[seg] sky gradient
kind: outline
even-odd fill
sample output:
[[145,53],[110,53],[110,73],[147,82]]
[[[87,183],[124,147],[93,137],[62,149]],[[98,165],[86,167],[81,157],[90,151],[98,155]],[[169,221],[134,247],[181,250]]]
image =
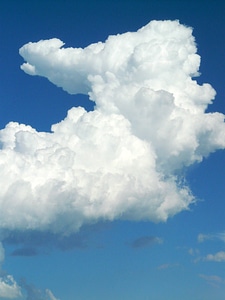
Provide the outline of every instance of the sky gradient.
[[0,1],[1,36],[0,139],[1,186],[0,199],[0,299],[44,300],[91,299],[146,299],[223,300],[225,292],[225,264],[224,191],[225,130],[224,119],[225,37],[224,2],[219,1],[85,1]]

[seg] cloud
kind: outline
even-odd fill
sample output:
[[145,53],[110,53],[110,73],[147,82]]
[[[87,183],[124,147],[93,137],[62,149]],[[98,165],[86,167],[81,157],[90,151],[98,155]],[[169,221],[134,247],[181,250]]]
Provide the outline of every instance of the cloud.
[[225,233],[223,232],[218,232],[220,233],[208,234],[204,234],[200,233],[197,238],[198,242],[200,243],[204,242],[208,240],[218,240],[224,242],[225,242]]
[[209,235],[203,234],[199,234],[197,238],[198,242],[201,243],[207,240],[209,240],[213,239],[213,236],[208,234]]
[[204,260],[208,261],[221,262],[225,262],[225,252],[223,251],[219,251],[221,252],[217,252],[216,254],[208,254],[205,258]]
[[17,299],[22,298],[28,300],[59,300],[59,299],[55,297],[51,290],[49,289],[42,290],[37,288],[33,285],[27,283],[23,278],[18,286],[12,275],[7,275],[5,276],[0,278],[0,298],[9,299]]
[[220,285],[225,283],[225,280],[219,276],[215,275],[211,275],[199,274],[199,277],[203,279],[210,285],[214,287],[218,288]]
[[188,253],[192,256],[199,255],[200,253],[199,249],[191,248],[188,250]]
[[171,263],[167,263],[165,264],[160,265],[156,268],[159,270],[164,270],[176,267],[180,267],[180,264],[176,263],[172,264]]
[[1,268],[1,264],[4,260],[5,256],[5,252],[1,242],[0,243],[0,266]]
[[34,248],[30,248],[22,247],[24,248],[15,249],[12,253],[11,255],[14,256],[36,256],[38,253],[36,249]]
[[224,242],[225,242],[225,232],[221,232],[216,235],[218,239]]
[[20,231],[18,230],[5,232],[5,234],[2,238],[6,244],[11,245],[16,248],[14,249],[11,255],[16,256],[27,256],[36,255],[39,253],[48,253],[54,248],[60,249],[61,251],[65,251],[75,249],[83,250],[94,245],[94,238],[99,232],[108,228],[108,224],[104,223],[99,223],[91,225],[82,227],[79,232],[72,233],[69,235],[61,235],[47,231],[43,232],[36,230],[32,230]]
[[144,236],[140,237],[136,239],[131,243],[131,247],[134,248],[142,248],[152,246],[156,244],[160,244],[164,242],[163,241],[161,238],[152,236]]
[[47,289],[46,290],[46,295],[48,295],[49,299],[50,300],[60,300],[54,296],[51,290]]
[[20,286],[17,283],[14,279],[12,275],[8,275],[2,270],[2,266],[1,266],[4,261],[5,257],[5,252],[1,242],[0,243],[0,299],[4,298],[5,299],[17,299],[22,295]]
[[59,299],[55,297],[51,290],[49,289],[42,290],[38,288],[33,285],[29,284],[24,280],[21,280],[21,287],[25,290],[26,296],[26,300],[59,300]]
[[15,299],[16,299],[21,296],[22,296],[21,291],[21,289],[15,281],[13,277],[10,275],[8,275],[4,278],[0,278],[0,298]]
[[69,235],[79,230],[84,224],[92,224],[100,221],[117,219],[136,220],[164,221],[183,210],[187,210],[195,200],[190,190],[176,174],[183,168],[200,161],[212,152],[225,147],[225,134],[224,115],[220,113],[205,113],[207,107],[215,97],[215,90],[208,84],[199,85],[193,76],[198,76],[200,60],[191,28],[185,27],[177,21],[153,21],[137,31],[111,36],[104,42],[92,44],[85,48],[65,48],[63,42],[56,38],[23,45],[19,51],[25,62],[21,67],[28,74],[42,76],[71,94],[82,93],[87,94],[96,105],[94,111],[88,112],[80,107],[69,110],[66,118],[57,124],[52,125],[51,132],[39,132],[30,126],[11,122],[0,132],[0,174],[1,178],[0,201],[0,228],[3,232],[31,230],[56,234]]

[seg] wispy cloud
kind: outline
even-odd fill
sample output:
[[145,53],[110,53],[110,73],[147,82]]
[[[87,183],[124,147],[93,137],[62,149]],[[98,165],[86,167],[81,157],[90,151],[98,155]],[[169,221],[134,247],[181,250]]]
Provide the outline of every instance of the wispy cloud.
[[89,246],[91,237],[99,230],[102,230],[97,226],[87,226],[89,227],[84,227],[78,233],[74,233],[70,235],[66,236],[62,236],[51,232],[41,232],[37,230],[28,230],[24,232],[16,231],[12,231],[7,233],[3,239],[4,243],[17,247],[12,253],[12,255],[17,255],[26,256],[35,255],[41,252],[47,252],[53,248],[57,248],[63,251],[74,249],[85,249]]
[[129,245],[133,248],[143,248],[152,246],[156,244],[162,244],[163,242],[163,240],[161,238],[152,236],[144,236],[140,237],[136,239]]
[[46,290],[46,294],[48,295],[49,299],[50,300],[60,300],[54,296],[51,290],[47,289]]
[[30,247],[31,248],[22,247],[24,248],[19,248],[14,250],[11,254],[13,256],[34,256],[38,255],[38,253],[37,249]]
[[197,238],[198,242],[201,243],[202,243],[208,240],[219,240],[223,242],[225,242],[225,232],[219,232],[221,233],[208,234],[204,234],[200,233]]
[[29,284],[24,280],[21,280],[21,287],[25,290],[26,296],[26,300],[59,300],[59,299],[55,297],[51,290],[49,289],[42,290],[38,288],[33,285]]
[[156,268],[159,270],[164,270],[176,267],[179,267],[181,265],[177,263],[167,263],[165,264],[160,265]]
[[192,248],[191,247],[188,251],[189,254],[193,256],[199,255],[200,253],[199,249]]
[[211,275],[199,274],[199,277],[203,279],[210,285],[214,287],[218,287],[222,284],[225,284],[225,280],[219,276],[215,275]]

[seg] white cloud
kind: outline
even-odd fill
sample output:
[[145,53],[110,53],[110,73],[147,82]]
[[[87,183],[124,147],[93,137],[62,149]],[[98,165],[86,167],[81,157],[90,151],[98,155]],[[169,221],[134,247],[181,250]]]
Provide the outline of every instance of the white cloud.
[[49,299],[50,300],[60,300],[54,296],[51,290],[47,289],[46,290],[46,295],[48,295]]
[[200,253],[198,249],[190,248],[188,251],[188,253],[192,256],[199,255],[199,253]]
[[217,234],[217,238],[222,241],[225,242],[225,232],[221,232]]
[[223,232],[219,232],[221,233],[208,234],[204,234],[200,233],[197,238],[198,242],[200,243],[204,242],[208,240],[219,240],[223,242],[225,242],[225,233]]
[[197,238],[198,242],[201,243],[207,240],[212,240],[213,239],[213,235],[209,234],[199,234]]
[[22,296],[26,297],[26,300],[59,300],[59,299],[55,297],[51,290],[49,289],[42,290],[33,285],[27,283],[26,280],[21,280],[21,287],[22,287],[24,291],[24,295]]
[[15,299],[22,296],[20,287],[17,284],[14,279],[11,275],[9,275],[4,278],[0,278],[0,298]]
[[218,288],[220,285],[225,283],[225,280],[219,276],[215,275],[211,275],[199,274],[199,277],[203,279],[210,285],[214,287]]
[[187,208],[195,200],[188,188],[181,183],[175,172],[184,167],[200,161],[211,152],[225,147],[225,135],[224,114],[204,112],[213,99],[216,93],[209,84],[198,85],[191,77],[198,74],[200,58],[196,53],[196,47],[191,28],[180,25],[178,21],[154,21],[137,31],[109,37],[105,43],[100,42],[84,48],[64,48],[64,43],[58,39],[44,40],[34,43],[29,43],[20,48],[20,53],[26,62],[20,67],[29,74],[43,76],[70,93],[87,93],[96,104],[95,112],[87,112],[81,108],[72,108],[65,119],[52,126],[52,133],[38,132],[29,126],[12,122],[0,131],[1,150],[0,155],[0,173],[1,177],[0,202],[0,228],[10,230],[36,229],[67,233],[75,232],[82,224],[105,220],[121,219],[162,221]]
[[225,252],[223,251],[219,251],[221,252],[217,252],[216,254],[208,254],[205,258],[206,261],[210,261],[221,262],[225,262]]

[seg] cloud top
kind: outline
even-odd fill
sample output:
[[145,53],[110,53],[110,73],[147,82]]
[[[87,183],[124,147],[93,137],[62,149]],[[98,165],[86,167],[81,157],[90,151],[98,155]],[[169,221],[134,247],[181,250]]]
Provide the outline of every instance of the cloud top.
[[198,85],[192,76],[197,76],[200,62],[191,28],[185,27],[177,21],[153,21],[137,31],[111,36],[104,42],[92,44],[85,48],[65,48],[63,42],[56,38],[27,44],[22,47],[19,52],[26,62],[20,67],[28,74],[42,76],[71,94],[82,93],[87,94],[96,104],[94,111],[88,112],[80,107],[69,110],[66,118],[57,124],[53,124],[51,133],[37,131],[29,126],[12,122],[0,131],[0,173],[2,179],[0,193],[0,229],[5,230],[37,230],[68,234],[76,231],[84,224],[88,224],[103,220],[121,219],[163,221],[181,211],[187,209],[194,199],[191,193],[176,174],[184,167],[200,161],[212,152],[225,147],[225,136],[224,115],[219,113],[205,113],[206,109],[215,96],[215,92],[209,84]]
[[10,275],[8,275],[4,278],[0,278],[0,298],[9,299],[18,299],[19,296],[19,298],[22,296],[21,291],[21,289],[15,281],[13,277]]

